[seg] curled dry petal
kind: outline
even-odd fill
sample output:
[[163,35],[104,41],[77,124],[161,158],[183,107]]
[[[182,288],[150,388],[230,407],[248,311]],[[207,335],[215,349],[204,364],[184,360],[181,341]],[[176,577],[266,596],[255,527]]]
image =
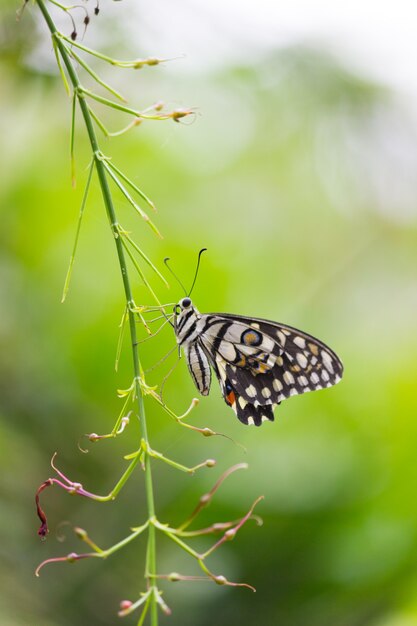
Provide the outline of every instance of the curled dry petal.
[[48,479],[40,485],[36,493],[35,498],[36,505],[37,509],[37,514],[41,522],[41,526],[40,526],[38,531],[38,535],[43,539],[45,538],[49,531],[46,515],[41,506],[39,496],[42,491],[53,484],[53,479]]

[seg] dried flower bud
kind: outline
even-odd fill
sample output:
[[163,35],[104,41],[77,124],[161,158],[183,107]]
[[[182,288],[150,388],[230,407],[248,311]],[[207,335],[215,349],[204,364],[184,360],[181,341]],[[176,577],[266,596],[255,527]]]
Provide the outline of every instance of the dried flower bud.
[[185,117],[190,114],[190,110],[178,109],[174,111],[173,111],[171,115],[173,121],[177,122],[184,117]]
[[41,522],[41,525],[38,531],[38,535],[44,540],[49,531],[48,527],[47,518],[45,513],[41,507],[39,497],[43,490],[48,487],[52,485],[53,483],[52,479],[48,479],[41,484],[36,493],[35,498],[36,506],[37,510],[37,514]]

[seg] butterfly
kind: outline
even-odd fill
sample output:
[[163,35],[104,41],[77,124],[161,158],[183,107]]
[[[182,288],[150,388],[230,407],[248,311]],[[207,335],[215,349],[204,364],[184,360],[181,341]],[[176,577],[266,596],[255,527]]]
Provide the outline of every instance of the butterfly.
[[209,394],[211,383],[211,368],[216,373],[226,405],[230,406],[243,424],[259,426],[264,422],[274,420],[274,409],[283,400],[291,396],[332,386],[342,380],[343,366],[335,352],[322,342],[310,335],[287,325],[262,319],[219,313],[202,314],[195,308],[190,297],[183,297],[174,308],[174,328],[178,345],[183,349],[191,376],[198,390],[204,396]]

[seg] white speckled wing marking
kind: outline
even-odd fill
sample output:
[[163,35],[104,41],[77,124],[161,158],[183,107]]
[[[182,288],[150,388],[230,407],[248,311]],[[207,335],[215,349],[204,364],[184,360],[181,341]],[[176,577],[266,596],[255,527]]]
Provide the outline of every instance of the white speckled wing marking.
[[201,314],[189,304],[179,316],[176,333],[178,343],[184,348],[190,372],[199,391],[204,395],[208,395],[211,380],[210,365],[214,368],[226,403],[231,406],[242,423],[259,426],[265,421],[274,419],[273,409],[283,400],[292,396],[332,386],[340,380],[343,374],[343,365],[335,353],[321,341],[308,334],[289,326],[257,318],[249,318],[227,314]]
[[[200,338],[205,351],[209,355],[210,363],[214,357],[221,363],[218,367],[224,375],[221,382],[224,399],[235,411],[242,422],[252,423],[246,419],[252,416],[254,424],[261,425],[259,410],[268,407],[266,418],[271,420],[273,408],[283,400],[293,396],[320,389],[336,384],[342,376],[343,366],[334,352],[319,340],[303,332],[288,326],[258,319],[254,320],[234,316],[213,314],[207,316],[208,323]],[[243,398],[247,403],[244,407],[239,403],[238,398]],[[220,329],[222,334],[219,340]]]

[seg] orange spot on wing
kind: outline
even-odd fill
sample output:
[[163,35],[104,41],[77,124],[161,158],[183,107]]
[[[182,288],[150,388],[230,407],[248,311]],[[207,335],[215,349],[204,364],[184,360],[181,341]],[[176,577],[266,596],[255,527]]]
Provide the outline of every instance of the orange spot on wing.
[[233,406],[236,402],[236,397],[234,392],[232,389],[226,397],[226,401],[229,406]]
[[308,343],[309,348],[313,355],[318,356],[319,350],[318,351],[318,346],[312,343]]
[[257,334],[253,332],[247,331],[245,334],[244,340],[246,345],[250,345],[249,346],[256,342],[258,338]]

